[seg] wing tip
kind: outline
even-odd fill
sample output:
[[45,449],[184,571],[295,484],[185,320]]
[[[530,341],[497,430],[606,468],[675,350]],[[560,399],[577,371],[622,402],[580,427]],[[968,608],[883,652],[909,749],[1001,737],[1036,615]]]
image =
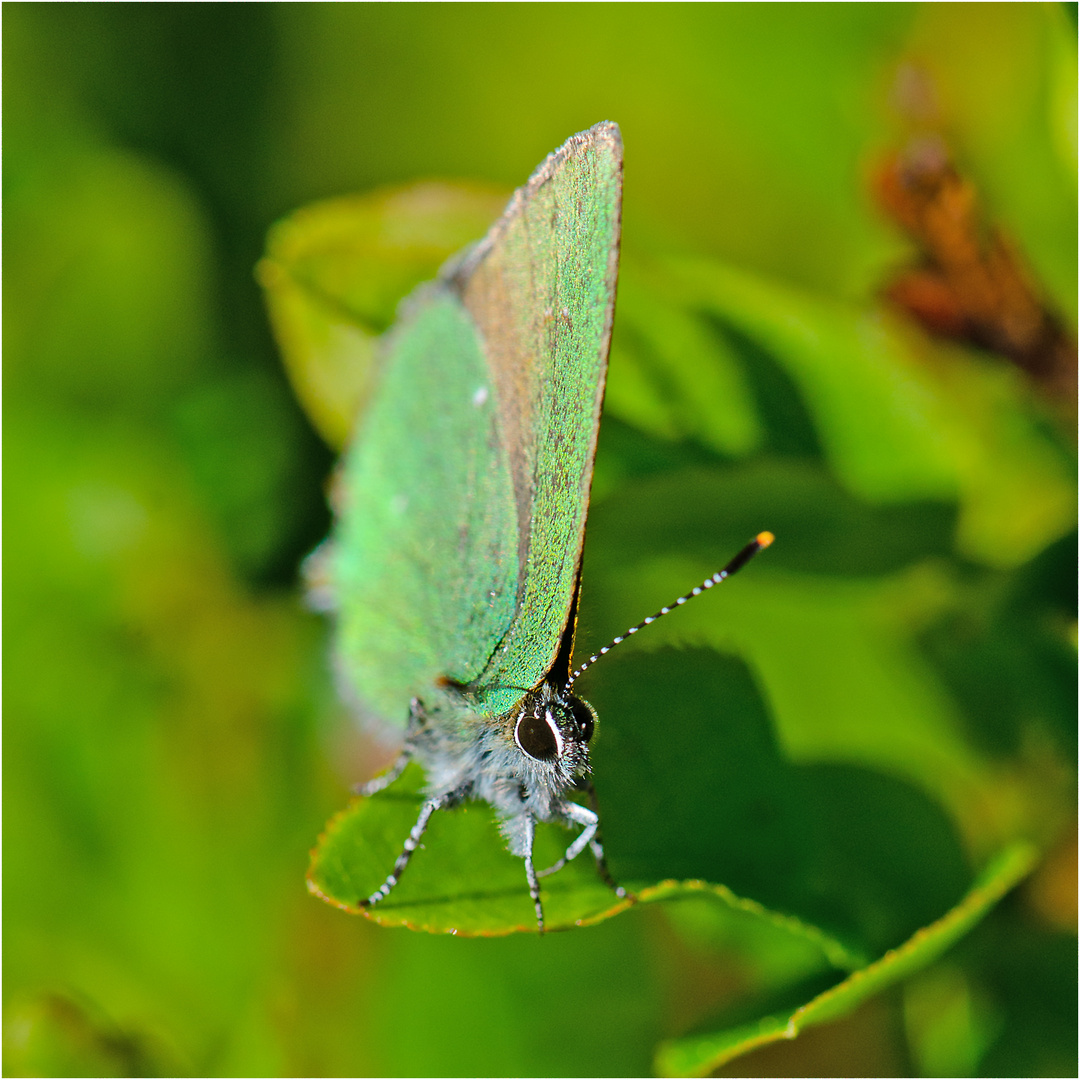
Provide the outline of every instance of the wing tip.
[[560,147],[548,155],[546,159],[537,167],[525,188],[532,188],[546,182],[569,159],[592,150],[607,149],[614,159],[616,168],[620,173],[622,168],[623,146],[620,127],[615,121],[603,120],[587,129],[570,136]]
[[[571,136],[539,164],[525,184],[515,190],[502,214],[493,224],[484,238],[449,261],[440,273],[440,278],[460,290],[479,264],[485,259],[508,223],[541,188],[552,180],[567,161],[593,151],[608,152],[612,162],[610,176],[615,188],[616,219],[621,218],[621,204],[623,157],[623,146],[620,127],[615,121],[605,120]],[[617,270],[618,254],[617,245],[613,250],[608,275],[613,281]]]

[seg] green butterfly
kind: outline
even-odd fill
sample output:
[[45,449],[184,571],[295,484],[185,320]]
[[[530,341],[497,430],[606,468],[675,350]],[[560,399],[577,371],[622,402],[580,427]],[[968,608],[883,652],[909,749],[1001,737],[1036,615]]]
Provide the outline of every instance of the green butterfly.
[[[358,900],[363,907],[378,903],[392,891],[435,812],[475,798],[493,806],[510,850],[522,858],[539,928],[544,926],[539,880],[590,847],[602,879],[624,897],[606,869],[596,812],[568,798],[572,788],[588,787],[589,747],[597,719],[591,706],[571,691],[579,671],[571,670],[585,524],[605,380],[618,268],[623,149],[618,126],[607,121],[573,137],[543,162],[481,242],[460,255],[406,301],[385,343],[377,387],[347,452],[337,489],[337,518],[330,542],[318,555],[320,590],[336,614],[336,656],[349,687],[369,711],[406,727],[403,752],[389,772],[360,790],[369,795],[392,782],[411,758],[424,767],[427,798],[392,870],[376,893]],[[541,873],[532,862],[536,823],[553,821],[579,831],[562,859]],[[760,538],[691,596],[735,570],[767,541]]]

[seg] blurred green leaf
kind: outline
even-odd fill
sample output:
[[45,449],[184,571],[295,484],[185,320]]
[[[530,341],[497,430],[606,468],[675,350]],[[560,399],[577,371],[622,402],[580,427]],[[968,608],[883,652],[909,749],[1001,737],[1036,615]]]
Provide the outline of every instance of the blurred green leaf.
[[[1047,548],[1038,558],[1003,579],[983,573],[972,573],[959,584],[952,602],[922,631],[919,641],[924,652],[954,696],[962,711],[965,727],[972,741],[997,755],[1023,754],[1025,745],[1052,739],[1071,758],[1077,750],[1076,700],[1073,684],[1076,661],[1076,533]],[[1045,775],[1042,784],[1069,786],[1069,779]]]
[[844,1016],[872,995],[929,964],[966,933],[1010,890],[1029,873],[1036,861],[1033,848],[1019,843],[1003,852],[990,863],[962,901],[935,922],[919,930],[903,944],[811,1000],[787,1016],[765,1018],[750,1027],[663,1043],[657,1053],[657,1070],[661,1076],[705,1076],[727,1062],[750,1051],[776,1041],[795,1038],[805,1028]]
[[[978,988],[1000,1012],[1000,1025],[992,1044],[978,1066],[983,1076],[1005,1076],[1023,1071],[1026,1075],[1054,1076],[1071,1074],[1077,1054],[1077,1022],[1076,934],[1073,928],[1054,930],[1031,919],[1028,912],[1021,908],[1013,916],[979,928],[982,949],[971,951],[966,967]],[[1069,891],[1075,898],[1075,870],[1069,874]]]
[[639,281],[632,264],[623,259],[618,292],[619,315],[614,330],[610,371],[605,398],[605,423],[615,416],[647,434],[671,440],[692,439],[722,455],[740,457],[759,448],[764,435],[747,378],[733,349],[703,322],[676,302],[669,302]]
[[9,392],[50,398],[86,412],[119,411],[131,414],[163,404],[204,367],[209,347],[209,237],[198,207],[180,179],[167,169],[122,150],[96,147],[57,163],[25,154],[13,160],[7,199],[14,216],[5,239],[5,253],[21,271],[12,277],[4,324],[7,348],[6,385]]
[[432,277],[444,261],[465,245],[481,238],[503,207],[506,195],[475,185],[428,182],[356,197],[331,200],[302,209],[274,227],[268,239],[267,254],[257,267],[278,341],[295,390],[322,436],[339,450],[345,443],[369,393],[377,361],[376,339],[390,326],[398,302],[418,284]]
[[203,382],[177,398],[171,411],[172,428],[189,471],[219,529],[222,542],[238,571],[250,581],[276,576],[293,581],[297,562],[324,535],[329,517],[321,491],[310,486],[308,454],[300,452],[316,441],[310,434],[284,380],[257,369],[231,371],[216,380]]
[[903,991],[905,1032],[920,1076],[974,1076],[980,1073],[979,1064],[1000,1026],[1000,1017],[959,964],[945,961],[931,966],[907,980]]
[[46,994],[34,999],[16,1000],[8,1011],[4,1029],[4,1070],[10,1076],[163,1076],[173,1074],[179,1067],[162,1047],[136,1033],[119,1030],[76,1001],[58,994]]
[[[646,1075],[660,1039],[785,1015],[955,901],[974,866],[1022,835],[1058,854],[919,982],[738,1066],[787,1075],[916,1070],[1066,1076],[1076,1065],[1075,810],[1075,564],[1072,439],[1056,434],[1022,379],[991,357],[941,347],[882,314],[872,297],[914,253],[874,206],[867,180],[882,156],[928,134],[940,137],[1050,304],[1076,329],[1076,30],[1074,5],[260,5],[11,5],[4,10],[5,385],[4,1072],[259,1075]],[[601,707],[595,775],[615,866],[703,873],[727,886],[645,885],[649,904],[578,933],[475,938],[388,932],[312,900],[300,883],[313,836],[381,753],[335,701],[323,625],[302,610],[293,582],[301,553],[319,540],[329,454],[288,400],[253,267],[272,221],[306,202],[434,177],[471,177],[509,191],[553,145],[604,116],[621,122],[627,149],[624,261],[585,570],[580,645],[597,645],[701,579],[762,527],[779,541],[746,573],[654,627],[645,647],[590,671],[587,695]],[[295,333],[308,406],[340,444],[372,349],[401,295],[492,222],[501,198],[452,236],[428,215],[443,248],[418,235],[394,256],[377,228],[323,263],[330,287],[357,286],[346,313],[287,282],[276,319]],[[519,923],[533,927],[522,873],[481,807],[468,808],[490,854],[503,860]],[[603,42],[584,65],[566,42]]]
[[1002,365],[953,349],[929,346],[883,313],[804,294],[715,263],[683,260],[665,263],[665,272],[684,304],[736,329],[744,341],[771,355],[796,383],[833,470],[849,490],[872,503],[956,499],[961,506],[957,543],[962,554],[994,566],[1012,566],[1026,560],[1073,527],[1072,473],[1064,448],[1049,436],[1036,406],[1025,399],[1019,374]]
[[590,510],[588,544],[616,573],[647,560],[674,557],[700,562],[703,568],[722,565],[750,538],[766,527],[780,539],[760,566],[805,574],[853,578],[886,575],[926,559],[946,557],[951,551],[956,525],[956,507],[946,502],[914,502],[877,507],[854,498],[818,463],[766,455],[733,467],[711,461],[670,467],[639,478],[626,475],[617,494],[595,501]]

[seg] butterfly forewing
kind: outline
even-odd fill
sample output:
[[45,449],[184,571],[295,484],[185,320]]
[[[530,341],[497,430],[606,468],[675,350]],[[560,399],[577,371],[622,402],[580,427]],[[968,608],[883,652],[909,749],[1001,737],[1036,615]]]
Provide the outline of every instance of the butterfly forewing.
[[613,315],[621,215],[622,149],[618,126],[604,122],[570,140],[542,164],[527,184],[516,193],[504,215],[456,274],[456,284],[478,328],[497,391],[499,416],[508,451],[517,519],[519,585],[515,612],[507,634],[482,677],[480,691],[485,710],[497,714],[513,706],[523,689],[535,687],[552,668],[570,617],[583,541]]

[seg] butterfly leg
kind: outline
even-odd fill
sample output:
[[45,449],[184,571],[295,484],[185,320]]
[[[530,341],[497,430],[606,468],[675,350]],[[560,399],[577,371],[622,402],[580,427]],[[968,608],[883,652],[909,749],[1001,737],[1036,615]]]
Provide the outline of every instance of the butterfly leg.
[[414,751],[414,739],[425,719],[422,705],[415,697],[410,704],[410,712],[404,745],[399,755],[388,769],[382,774],[365,783],[354,785],[352,793],[363,796],[370,796],[384,789],[398,779],[411,759]]
[[526,873],[530,894],[534,904],[539,933],[545,933],[545,928],[538,876],[533,859],[533,847],[535,836],[535,821],[530,814],[524,814],[525,828],[525,845],[524,857]]
[[590,839],[589,843],[595,860],[598,874],[603,882],[621,899],[628,898],[633,902],[635,897],[615,881],[608,868],[605,854],[599,832],[599,812],[598,801],[595,788],[590,778],[585,783],[585,788],[591,807],[592,812],[597,821],[597,827]]
[[562,858],[552,865],[539,872],[538,877],[544,877],[556,873],[581,853],[586,847],[591,845],[599,824],[598,816],[592,811],[575,803],[568,802],[563,805],[562,817],[564,822],[569,828],[578,825],[584,826],[581,832],[575,839]]
[[607,866],[604,850],[598,834],[599,826],[599,817],[595,807],[596,801],[595,790],[590,782],[586,788],[594,808],[590,809],[569,801],[563,804],[563,819],[568,826],[579,825],[583,826],[582,831],[566,851],[565,855],[554,864],[539,873],[540,877],[548,876],[562,869],[566,864],[574,859],[588,846],[593,853],[600,879],[621,899],[629,895],[626,890],[615,882]]
[[397,884],[401,875],[409,863],[427,828],[432,815],[438,810],[455,805],[465,796],[466,792],[455,790],[428,799],[423,805],[417,820],[406,839],[401,853],[395,862],[392,871],[377,891],[365,899],[358,900],[359,907],[370,907],[385,899]]

